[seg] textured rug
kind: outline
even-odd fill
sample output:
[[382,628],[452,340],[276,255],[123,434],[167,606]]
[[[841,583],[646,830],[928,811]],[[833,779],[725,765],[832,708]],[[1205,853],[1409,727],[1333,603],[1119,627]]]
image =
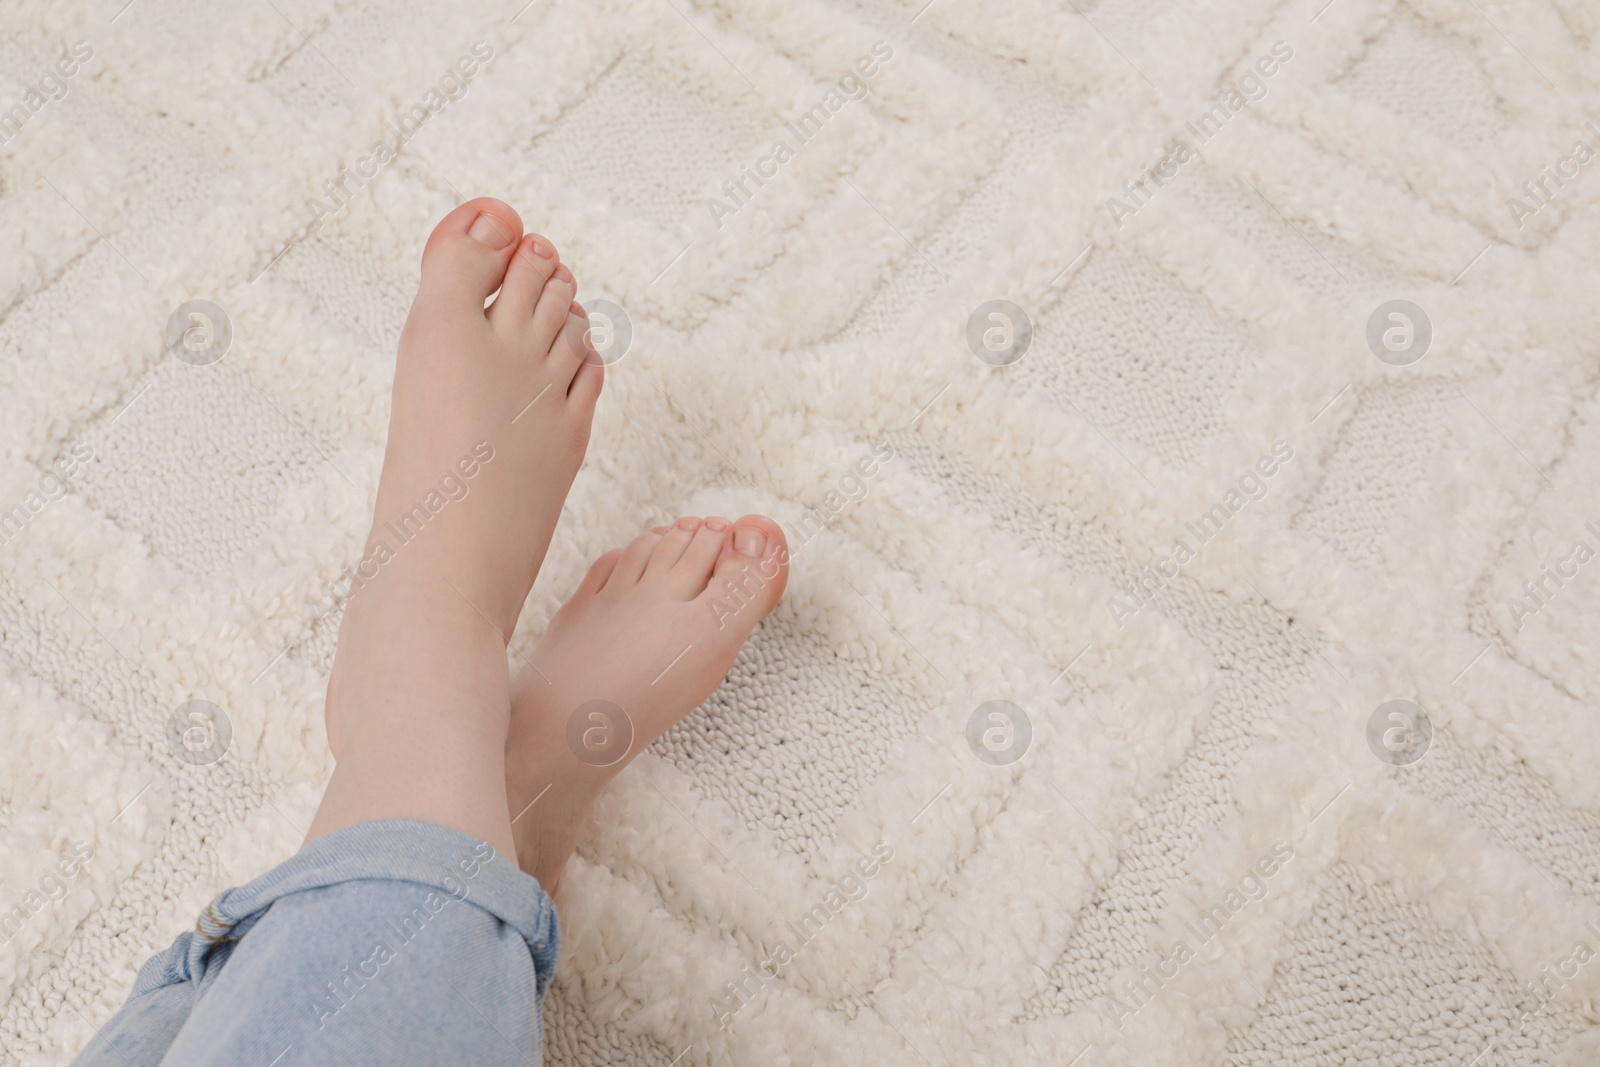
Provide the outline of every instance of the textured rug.
[[63,1064],[124,999],[136,970],[222,888],[252,878],[297,848],[329,771],[320,710],[346,569],[358,560],[380,468],[394,347],[432,222],[470,195],[503,196],[572,263],[613,359],[588,457],[510,653],[520,659],[593,556],[678,513],[774,514],[796,548],[790,589],[716,694],[621,777],[563,883],[564,956],[545,1010],[550,1064],[1566,1065],[1600,1063],[1600,490],[1600,270],[1600,10],[1581,0],[1008,1],[518,0],[478,3],[71,1],[5,4],[0,54],[0,674],[0,1060]]

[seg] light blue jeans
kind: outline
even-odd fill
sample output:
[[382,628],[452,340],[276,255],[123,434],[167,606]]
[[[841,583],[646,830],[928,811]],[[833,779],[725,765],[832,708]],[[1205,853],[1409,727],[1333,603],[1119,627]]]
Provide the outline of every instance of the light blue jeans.
[[555,907],[536,881],[481,840],[431,823],[395,819],[358,825],[322,837],[255,881],[220,893],[191,930],[144,964],[127,1001],[74,1062],[95,1067],[206,1064],[255,1067],[331,1064],[352,1067],[405,1064],[542,1064],[543,1030],[540,1005],[558,956]]

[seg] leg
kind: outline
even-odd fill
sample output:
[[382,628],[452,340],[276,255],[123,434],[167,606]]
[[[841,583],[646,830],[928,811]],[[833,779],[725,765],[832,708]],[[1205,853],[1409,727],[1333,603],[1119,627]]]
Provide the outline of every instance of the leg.
[[[258,881],[220,895],[192,931],[146,965],[128,1002],[78,1059],[79,1064],[116,1067],[172,1062],[328,1063],[333,1062],[542,1062],[538,1000],[552,973],[558,946],[551,900],[483,842],[431,822],[386,821],[351,826],[324,835]],[[553,890],[599,792],[637,752],[709,695],[758,621],[774,607],[788,576],[782,530],[762,516],[737,521],[685,519],[602,556],[553,621],[531,664],[516,679],[503,767],[519,864]],[[625,709],[632,732],[613,762],[581,759],[566,737],[574,711],[599,698]]]
[[482,841],[432,823],[397,820],[362,824],[325,835],[249,885],[222,892],[203,913],[197,926],[143,966],[129,1000],[75,1061],[87,1067],[152,1067],[156,1063],[298,1065],[342,1063],[540,1063],[543,1055],[539,1001],[554,969],[558,947],[552,903],[530,878]]
[[602,375],[598,361],[585,362],[587,320],[574,302],[575,281],[542,237],[523,237],[516,213],[496,200],[463,204],[438,225],[424,251],[422,284],[399,343],[389,437],[373,525],[356,590],[346,609],[327,698],[329,737],[338,761],[308,839],[379,818],[432,821],[487,841],[509,856],[512,846],[503,781],[503,753],[510,716],[504,648],[548,545],[560,509],[583,455]]
[[505,643],[534,579],[585,448],[602,377],[599,361],[585,362],[587,322],[575,299],[575,281],[543,238],[523,235],[517,214],[498,200],[476,200],[453,211],[435,230],[424,253],[422,282],[398,348],[389,437],[372,531],[341,630],[327,701],[329,737],[338,761],[304,849],[248,886],[225,891],[172,947],[147,963],[127,1003],[83,1054],[81,1063],[183,1063],[539,1062],[539,1002],[558,948],[553,907],[541,889],[505,858],[515,854],[503,775],[510,716]]

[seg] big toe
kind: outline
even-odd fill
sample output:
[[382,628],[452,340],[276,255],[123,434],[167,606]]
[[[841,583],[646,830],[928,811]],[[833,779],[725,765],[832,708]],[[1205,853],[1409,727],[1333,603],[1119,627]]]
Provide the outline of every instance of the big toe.
[[735,521],[703,595],[718,621],[719,630],[734,628],[741,636],[749,633],[776,605],[786,585],[789,567],[787,543],[781,527],[773,520],[763,515],[747,515]]
[[448,214],[435,228],[423,250],[421,294],[431,299],[470,308],[482,315],[486,300],[499,289],[522,232],[521,218],[508,204],[494,198],[479,198],[461,205]]

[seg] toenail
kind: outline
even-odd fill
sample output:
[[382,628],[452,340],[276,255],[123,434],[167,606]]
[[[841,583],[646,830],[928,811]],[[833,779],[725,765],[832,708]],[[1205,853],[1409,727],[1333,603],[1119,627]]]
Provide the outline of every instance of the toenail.
[[575,289],[575,280],[573,276],[566,266],[563,264],[558,266],[551,276],[557,280],[563,282]]
[[470,237],[496,250],[504,248],[512,239],[504,224],[489,213],[482,212],[477,217],[467,233]]
[[707,519],[704,525],[714,531],[719,532],[727,530],[730,524],[727,520],[716,518]]
[[764,532],[754,527],[742,527],[736,529],[734,533],[734,547],[738,553],[758,559],[764,551],[766,544],[766,538]]
[[530,240],[530,247],[533,253],[541,258],[548,260],[555,259],[556,251],[551,244],[539,235],[531,235]]
[[697,530],[701,524],[701,519],[694,517],[683,517],[678,520],[676,524],[678,528],[689,531]]

